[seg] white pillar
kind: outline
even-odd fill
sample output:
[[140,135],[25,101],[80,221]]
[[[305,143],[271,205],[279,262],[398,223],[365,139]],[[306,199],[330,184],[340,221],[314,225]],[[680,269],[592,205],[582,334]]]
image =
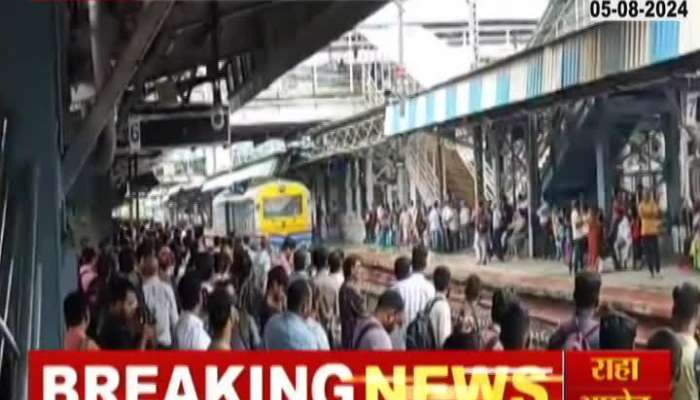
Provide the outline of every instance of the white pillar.
[[354,171],[355,171],[354,175],[355,187],[354,186],[355,192],[355,211],[359,217],[362,215],[362,206],[361,189],[360,174],[360,159],[355,157],[354,164]]
[[374,179],[373,170],[372,149],[370,148],[367,152],[367,157],[365,161],[366,171],[365,169],[366,185],[366,193],[367,207],[371,209],[375,207],[374,192]]
[[409,196],[407,191],[408,187],[406,180],[407,180],[407,176],[405,164],[400,164],[397,171],[398,193],[398,200],[402,206],[407,203],[409,199]]
[[609,138],[605,130],[597,133],[595,145],[596,167],[596,176],[597,202],[600,209],[606,214],[610,211],[609,208],[611,204],[612,197],[611,192],[611,183],[610,179],[611,173],[610,169],[613,168],[610,161],[609,146]]
[[345,175],[345,190],[344,199],[345,209],[345,213],[348,214],[355,212],[353,208],[353,202],[352,195],[353,197],[352,186],[352,178],[351,174],[353,165],[352,161],[348,159],[346,162]]

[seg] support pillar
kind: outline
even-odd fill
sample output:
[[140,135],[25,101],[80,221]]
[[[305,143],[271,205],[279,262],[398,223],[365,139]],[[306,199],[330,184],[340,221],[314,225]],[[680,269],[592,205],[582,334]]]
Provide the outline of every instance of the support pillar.
[[367,156],[365,160],[365,168],[366,190],[366,201],[368,209],[372,209],[376,206],[374,198],[374,184],[373,161],[373,152],[371,148],[367,152]]
[[406,167],[404,162],[397,163],[397,173],[398,195],[398,200],[401,205],[406,205],[409,199],[408,191],[407,176]]
[[483,127],[478,126],[473,129],[474,153],[475,170],[476,174],[474,178],[475,184],[475,199],[477,204],[481,204],[485,200],[484,189],[484,181],[483,172],[484,168],[483,163],[484,162],[483,155],[484,150],[483,147]]
[[344,170],[345,174],[345,189],[343,197],[344,203],[344,209],[346,214],[354,213],[353,204],[352,179],[352,173],[353,165],[352,160],[349,158],[345,160],[345,166]]
[[490,142],[490,147],[492,155],[494,170],[494,185],[496,193],[494,193],[495,199],[495,204],[499,206],[501,205],[501,195],[503,184],[503,169],[502,146],[503,137],[500,130],[492,132],[489,136]]
[[664,140],[664,179],[666,184],[667,200],[668,203],[667,212],[672,221],[677,221],[680,217],[682,205],[680,156],[681,132],[678,118],[674,115],[670,114],[666,114],[663,118]]
[[362,194],[360,176],[361,178],[360,162],[360,158],[355,158],[354,163],[354,168],[355,174],[354,172],[355,190],[355,212],[357,213],[358,217],[362,217],[363,213],[362,200]]
[[612,190],[611,171],[614,167],[611,159],[610,146],[610,132],[602,128],[596,135],[595,142],[596,170],[596,197],[598,205],[604,215],[608,215],[612,205]]
[[526,157],[528,185],[528,239],[529,255],[531,258],[535,256],[535,237],[536,233],[534,223],[538,222],[537,213],[539,206],[540,196],[538,158],[538,148],[537,144],[538,130],[538,116],[530,116],[526,134]]

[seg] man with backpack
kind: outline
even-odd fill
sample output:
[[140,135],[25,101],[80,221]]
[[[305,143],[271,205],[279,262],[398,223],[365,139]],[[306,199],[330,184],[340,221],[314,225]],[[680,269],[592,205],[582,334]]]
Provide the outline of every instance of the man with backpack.
[[569,321],[560,326],[550,338],[549,342],[548,349],[553,350],[590,350],[599,348],[599,323],[595,316],[596,310],[599,304],[600,291],[602,284],[600,275],[596,273],[585,271],[576,275],[574,292],[573,294],[575,306],[574,314]]
[[433,273],[433,279],[436,295],[427,306],[425,311],[429,315],[433,336],[435,340],[435,348],[441,348],[445,340],[452,332],[451,312],[449,301],[449,287],[451,278],[451,274],[448,268],[444,266],[438,266]]
[[352,348],[356,350],[392,350],[393,348],[390,333],[401,325],[404,311],[404,302],[401,296],[398,292],[391,290],[386,290],[380,297],[374,312],[371,316],[364,317],[357,322],[352,340]]
[[700,354],[695,336],[698,323],[698,312],[700,308],[700,289],[692,284],[686,283],[673,289],[672,323],[674,331],[681,346],[681,360],[679,377],[674,387],[673,400],[698,400],[699,396],[698,374],[700,366]]
[[[412,272],[411,276],[395,284],[392,289],[400,294],[405,304],[404,316],[403,320],[409,322],[414,320],[421,310],[424,310],[429,301],[435,297],[435,289],[432,283],[425,277],[424,272],[427,266],[428,251],[424,245],[415,245],[412,251]],[[405,327],[402,328],[401,343],[405,343]]]

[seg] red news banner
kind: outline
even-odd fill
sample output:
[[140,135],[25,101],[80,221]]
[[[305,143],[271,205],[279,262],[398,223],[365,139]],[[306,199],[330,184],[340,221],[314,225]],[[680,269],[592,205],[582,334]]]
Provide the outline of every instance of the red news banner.
[[30,399],[56,399],[75,400],[146,399],[267,400],[298,399],[439,400],[562,399],[566,390],[566,399],[599,400],[670,400],[671,367],[669,354],[662,352],[606,353],[567,353],[566,358],[559,352],[228,352],[54,352],[39,351],[30,354]]

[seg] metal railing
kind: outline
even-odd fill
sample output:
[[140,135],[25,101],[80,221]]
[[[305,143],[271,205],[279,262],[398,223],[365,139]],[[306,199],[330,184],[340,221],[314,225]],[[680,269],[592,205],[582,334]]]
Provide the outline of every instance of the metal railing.
[[7,398],[25,400],[28,396],[28,360],[30,351],[39,348],[41,336],[43,268],[37,261],[38,211],[39,169],[35,165],[28,168],[27,191],[13,190],[11,197],[9,193],[10,179],[7,169],[6,154],[7,123],[5,119],[0,140],[0,189],[1,193],[0,216],[0,292],[3,293],[0,321],[0,377],[11,386],[3,389],[3,395],[8,394]]
[[406,162],[406,166],[411,176],[416,178],[416,186],[425,204],[431,204],[441,198],[439,184],[440,180],[425,155],[425,147],[421,148],[418,135],[414,138],[410,138],[410,148],[405,152]]

